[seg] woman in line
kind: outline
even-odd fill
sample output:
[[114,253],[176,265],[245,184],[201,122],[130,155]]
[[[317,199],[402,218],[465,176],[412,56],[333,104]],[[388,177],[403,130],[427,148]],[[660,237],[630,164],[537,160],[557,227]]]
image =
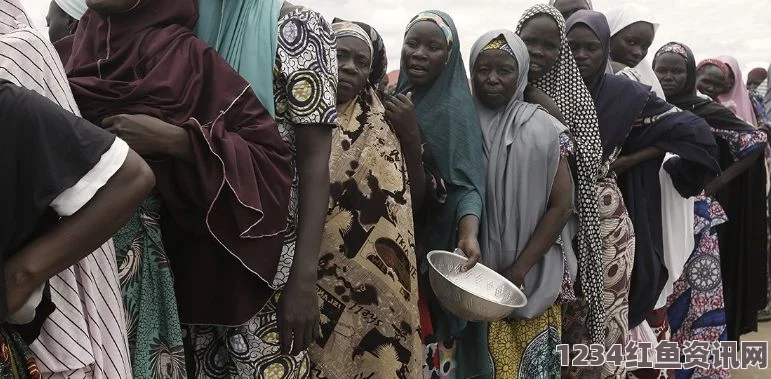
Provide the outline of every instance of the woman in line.
[[577,265],[571,242],[577,229],[577,217],[573,210],[573,182],[566,156],[572,153],[573,143],[567,128],[540,107],[523,101],[529,66],[528,51],[522,40],[510,31],[500,30],[486,33],[471,47],[470,68],[477,109],[482,129],[487,179],[486,234],[482,236],[483,262],[519,286],[523,286],[528,299],[528,305],[516,310],[505,320],[491,322],[489,326],[489,345],[496,378],[551,378],[560,376],[560,365],[556,347],[561,341],[561,307],[559,302],[566,295],[571,296]]
[[416,249],[420,274],[421,330],[426,348],[424,377],[456,375],[465,378],[488,374],[491,370],[486,345],[486,332],[484,324],[464,322],[440,307],[427,281],[426,254],[433,250],[453,250],[457,247],[470,257],[466,267],[472,267],[480,258],[479,225],[482,213],[484,188],[481,133],[461,54],[457,30],[450,16],[440,11],[425,11],[414,17],[407,26],[402,49],[401,70],[396,92],[403,95],[411,93],[424,146],[423,163],[436,163],[440,180],[427,188],[425,200],[415,217]]
[[650,86],[659,98],[664,98],[665,95],[646,57],[659,26],[652,10],[644,6],[633,3],[625,3],[608,11],[606,15],[611,33],[610,55],[611,63],[609,67],[613,72],[623,74],[631,79]]
[[[253,357],[248,364],[261,370],[276,362],[288,362],[283,377],[304,376],[309,365],[306,352],[318,330],[319,318],[316,282],[321,241],[329,199],[329,159],[332,132],[338,123],[336,106],[337,66],[334,35],[329,24],[318,12],[280,0],[199,0],[199,18],[195,31],[199,38],[211,45],[248,82],[260,101],[276,121],[282,138],[292,151],[291,192],[287,225],[277,272],[268,283],[273,293],[267,305],[242,328],[224,328],[213,326],[188,326],[190,353],[196,357],[199,375],[213,375],[237,364],[241,359],[231,345],[233,335],[243,335],[249,341],[249,351]],[[226,361],[215,359],[219,355],[228,356]],[[278,346],[272,339],[278,335]],[[203,325],[222,325],[216,322]]]
[[579,230],[574,242],[578,261],[578,273],[575,286],[577,299],[564,307],[562,341],[573,344],[603,344],[605,340],[605,312],[603,304],[602,243],[600,232],[596,178],[599,172],[602,151],[596,112],[591,95],[584,84],[566,40],[564,19],[557,9],[547,5],[537,5],[527,10],[519,22],[517,32],[528,48],[530,61],[528,79],[531,84],[544,92],[556,102],[575,141],[576,208],[579,219]]
[[[663,165],[683,197],[689,197],[702,189],[706,178],[717,173],[718,168],[712,157],[716,152],[714,140],[703,122],[689,113],[679,111],[655,95],[649,87],[605,72],[609,57],[610,33],[605,16],[595,11],[578,11],[568,21],[568,40],[583,77],[594,98],[598,113],[603,144],[603,155],[615,160],[608,166],[618,171],[617,157],[621,155],[625,169],[619,181],[624,188],[620,192],[617,183],[601,181],[608,197],[601,195],[601,214],[612,214],[621,210],[615,207],[606,208],[606,204],[627,202],[637,237],[631,243],[643,239],[645,243],[634,244],[641,254],[653,255],[656,235],[660,236],[662,232],[640,224],[646,222],[651,225],[658,223],[655,211],[661,208],[654,194],[660,190],[656,185],[663,152],[677,153],[682,157]],[[609,311],[609,337],[606,343],[608,350],[615,344],[627,345],[630,307],[626,298],[632,284],[655,294],[647,298],[651,310],[664,281],[655,270],[649,275],[629,277],[638,252],[626,257],[615,255],[625,250],[611,244],[617,236],[631,232],[631,225],[624,221],[625,227],[613,230],[618,221],[603,217],[604,231],[610,232],[603,236],[609,248],[605,253],[607,289],[606,298]],[[624,367],[616,369],[608,363],[605,367],[604,377],[624,377]],[[654,150],[651,155],[645,150]]]
[[[353,22],[339,21],[332,24],[337,40],[339,86],[337,92],[340,127],[333,134],[330,162],[330,203],[322,245],[318,283],[319,301],[322,317],[321,334],[309,350],[313,378],[348,378],[376,376],[394,377],[404,379],[421,377],[423,356],[419,330],[418,289],[411,193],[423,191],[422,178],[415,178],[422,173],[419,138],[405,140],[399,125],[389,125],[386,119],[396,107],[390,100],[384,108],[369,78],[371,71],[382,71],[382,60],[372,61],[376,55],[370,34]],[[418,129],[413,112],[410,130],[416,134]]]
[[[767,304],[767,290],[756,283],[768,281],[767,273],[769,234],[766,222],[756,223],[759,218],[758,213],[768,216],[767,210],[768,198],[764,192],[752,191],[741,196],[718,196],[718,200],[726,212],[729,222],[718,229],[720,244],[723,248],[721,263],[727,327],[727,340],[738,341],[741,335],[757,330],[757,312],[765,308]],[[749,93],[743,84],[739,64],[733,57],[724,56],[714,59],[708,59],[697,64],[696,79],[696,88],[733,112],[739,119],[763,131],[764,117],[755,113]],[[767,178],[771,148],[766,148],[766,170],[755,169],[749,172],[757,178]],[[749,224],[731,221],[749,219],[756,221]]]
[[[41,374],[48,378],[80,376],[99,378],[131,378],[131,371],[125,322],[125,313],[121,296],[113,241],[109,240],[87,257],[49,280],[51,302],[55,308],[48,316],[42,312],[35,322],[24,327],[24,331],[33,341],[30,346]],[[73,97],[63,68],[55,49],[42,33],[30,26],[28,18],[17,0],[0,0],[0,51],[4,52],[0,58],[0,78],[43,95],[64,109],[79,117],[80,113]],[[11,20],[4,17],[12,15],[17,24],[10,28]]]
[[562,15],[566,21],[571,15],[580,10],[593,10],[592,0],[550,0],[549,4],[557,9]]
[[[66,68],[75,97],[85,117],[123,138],[150,162],[157,178],[156,193],[146,200],[137,216],[116,236],[124,293],[127,306],[135,378],[184,377],[187,371],[177,310],[184,324],[232,326],[228,341],[250,354],[263,345],[253,336],[264,331],[251,328],[263,320],[262,313],[274,293],[272,285],[278,270],[289,205],[292,156],[275,123],[247,84],[215,51],[192,34],[198,10],[194,1],[113,0],[95,4],[81,19]],[[286,372],[309,369],[290,365],[277,355],[272,357],[254,355],[237,362],[227,355],[217,355],[215,371],[204,371],[202,356],[189,374],[207,377],[254,376],[274,365],[288,365]],[[218,289],[227,288],[226,296]],[[169,266],[175,274],[173,283]]]
[[[0,112],[3,116],[3,133],[0,166],[4,179],[0,212],[3,216],[0,239],[0,261],[2,268],[0,286],[0,348],[4,352],[0,364],[0,379],[40,378],[41,374],[28,348],[29,340],[23,340],[15,325],[26,324],[38,317],[47,315],[45,304],[50,304],[50,279],[85,257],[110,238],[126,221],[153,186],[153,174],[139,156],[128,148],[125,142],[91,125],[37,93],[0,80]],[[119,377],[130,377],[130,372],[113,372]]]
[[[766,184],[762,178],[763,160],[759,158],[765,149],[766,135],[739,119],[725,107],[696,95],[696,63],[692,51],[682,43],[670,42],[658,50],[653,61],[653,67],[667,95],[667,101],[684,110],[692,112],[709,123],[720,150],[720,162],[723,172],[697,198],[695,205],[696,217],[694,227],[696,246],[686,264],[684,273],[674,286],[674,293],[669,297],[668,314],[672,340],[681,344],[687,341],[726,341],[726,330],[723,288],[720,265],[720,243],[718,237],[718,226],[728,221],[723,208],[716,198],[739,193],[754,197],[753,193],[762,193]],[[709,369],[695,368],[678,372],[678,378],[707,377],[730,378],[730,371],[725,369]],[[746,213],[747,218],[729,221],[738,224],[743,228],[755,224],[762,224],[766,219],[762,212]],[[726,252],[733,249],[729,246],[725,246]]]

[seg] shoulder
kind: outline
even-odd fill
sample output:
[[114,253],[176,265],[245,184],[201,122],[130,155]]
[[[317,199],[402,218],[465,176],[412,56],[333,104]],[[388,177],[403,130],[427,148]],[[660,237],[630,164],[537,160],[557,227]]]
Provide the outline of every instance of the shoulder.
[[279,31],[283,37],[295,37],[302,38],[310,35],[333,36],[331,25],[320,13],[311,9],[303,7],[296,7],[279,19]]

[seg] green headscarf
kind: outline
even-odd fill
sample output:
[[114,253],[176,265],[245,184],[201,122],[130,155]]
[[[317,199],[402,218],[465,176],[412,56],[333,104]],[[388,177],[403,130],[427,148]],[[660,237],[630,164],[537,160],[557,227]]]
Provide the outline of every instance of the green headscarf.
[[275,62],[278,44],[278,20],[284,0],[199,0],[199,17],[196,29],[197,36],[210,45],[248,82],[264,107],[275,117],[275,105],[273,89],[273,67]]
[[418,123],[428,145],[436,159],[439,171],[448,188],[448,200],[436,216],[432,218],[435,222],[427,233],[426,249],[430,250],[439,249],[452,251],[456,245],[455,236],[458,223],[463,216],[474,215],[480,219],[483,207],[484,181],[484,171],[481,130],[478,118],[461,54],[457,30],[450,16],[440,11],[431,10],[424,12],[413,18],[406,31],[419,21],[428,21],[436,23],[446,36],[451,49],[449,57],[445,67],[440,75],[431,86],[423,88],[412,88],[407,75],[406,62],[402,61],[402,65],[397,87],[397,93],[406,93],[412,91],[412,100],[416,109]]
[[[416,225],[416,230],[421,229],[426,251],[438,249],[453,251],[456,245],[458,223],[465,215],[476,215],[482,224],[483,196],[485,189],[485,167],[483,159],[481,128],[463,62],[457,30],[450,16],[440,11],[431,10],[417,14],[407,27],[407,32],[419,21],[430,21],[438,25],[446,37],[451,49],[446,65],[440,75],[430,87],[413,89],[406,74],[406,63],[403,59],[396,92],[403,93],[412,92],[412,100],[415,106],[420,130],[436,160],[437,167],[448,190],[446,203],[430,215],[425,225]],[[488,377],[493,371],[488,352],[486,323],[469,323],[454,316],[441,307],[432,295],[426,298],[431,312],[435,339],[442,342],[455,337],[461,341],[456,353],[458,377]],[[427,285],[429,281],[423,280],[420,285]],[[423,293],[434,295],[430,290]]]

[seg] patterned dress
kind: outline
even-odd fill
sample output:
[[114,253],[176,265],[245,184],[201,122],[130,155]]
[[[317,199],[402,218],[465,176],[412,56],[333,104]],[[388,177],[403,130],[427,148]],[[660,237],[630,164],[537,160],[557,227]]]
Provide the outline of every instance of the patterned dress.
[[[567,265],[564,265],[565,269],[563,276],[563,289],[555,304],[546,310],[543,315],[529,320],[502,320],[489,323],[488,336],[490,354],[494,364],[495,370],[494,374],[496,379],[548,379],[560,377],[561,368],[556,346],[562,343],[562,303],[575,300],[571,285],[572,281],[567,272]],[[560,137],[560,154],[566,158],[574,152],[574,143],[567,134],[563,133]]]
[[420,375],[422,346],[419,332],[418,289],[412,208],[405,161],[396,135],[384,119],[384,109],[374,90],[370,89],[354,101],[340,108],[341,127],[334,133],[330,160],[331,202],[325,225],[317,286],[321,316],[321,336],[309,350],[313,377],[334,379],[379,376],[391,378],[410,379]]
[[[687,341],[701,340],[706,341],[722,341],[727,339],[723,286],[721,273],[719,240],[716,227],[728,221],[722,206],[712,197],[701,194],[696,198],[694,224],[695,248],[687,262],[682,276],[674,283],[674,293],[668,297],[668,318],[671,331],[671,340],[682,344]],[[759,132],[741,133],[728,130],[712,129],[715,136],[726,141],[736,161],[765,146],[765,135]],[[702,377],[721,378],[730,378],[730,371],[711,368],[707,369],[696,368],[688,370],[678,370],[677,378],[698,378]]]
[[135,378],[181,379],[186,377],[185,357],[172,275],[161,237],[160,224],[160,216],[161,200],[155,196],[150,196],[142,203],[137,211],[123,228],[113,237],[117,259],[118,269],[126,316],[126,323],[133,374]]
[[[295,154],[295,127],[332,127],[338,124],[336,104],[337,70],[336,41],[331,27],[319,13],[303,8],[298,8],[281,17],[278,22],[278,47],[274,70],[274,94],[276,109],[276,121],[283,139]],[[244,325],[233,328],[214,326],[185,326],[191,352],[195,357],[195,378],[307,378],[310,373],[310,364],[306,351],[294,357],[281,354],[278,336],[277,312],[280,293],[278,291],[260,312]],[[273,284],[280,288],[288,279],[294,256],[296,236],[299,179],[295,164],[291,193],[288,227],[278,272]]]
[[3,323],[0,327],[0,379],[40,379],[41,375],[37,366],[34,358],[26,343],[22,339],[13,327]]

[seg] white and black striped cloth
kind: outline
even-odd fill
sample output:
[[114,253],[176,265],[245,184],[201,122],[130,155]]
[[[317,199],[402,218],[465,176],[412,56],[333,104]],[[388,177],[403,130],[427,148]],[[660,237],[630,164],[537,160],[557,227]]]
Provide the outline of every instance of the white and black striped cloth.
[[[113,241],[109,241],[76,265],[71,267],[50,280],[51,298],[57,309],[45,322],[38,338],[30,347],[35,355],[37,364],[44,378],[131,378],[131,368],[125,323],[125,316],[118,278]],[[77,115],[79,111],[73,97],[63,68],[56,50],[42,34],[30,26],[30,22],[18,0],[0,0],[0,78],[37,92]]]

